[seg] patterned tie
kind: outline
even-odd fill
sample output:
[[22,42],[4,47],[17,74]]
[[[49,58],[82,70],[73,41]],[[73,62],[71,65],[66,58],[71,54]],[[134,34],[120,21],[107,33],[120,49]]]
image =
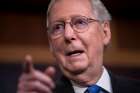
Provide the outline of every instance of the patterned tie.
[[100,87],[96,85],[92,85],[91,87],[90,85],[84,93],[109,93]]

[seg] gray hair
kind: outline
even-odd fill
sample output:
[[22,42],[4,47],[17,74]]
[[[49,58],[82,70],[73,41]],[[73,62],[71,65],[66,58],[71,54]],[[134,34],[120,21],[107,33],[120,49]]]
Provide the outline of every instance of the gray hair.
[[98,20],[103,21],[107,20],[110,21],[111,19],[111,15],[109,13],[107,9],[101,1],[102,0],[89,0],[91,1],[91,5],[92,7],[93,13],[96,17]]
[[[111,20],[111,16],[108,11],[107,9],[101,1],[102,0],[89,0],[91,3],[92,8],[93,12],[93,13],[96,17],[98,20],[102,21],[106,21],[106,20],[110,21]],[[48,20],[49,14],[53,5],[57,2],[55,1],[60,1],[58,0],[51,0],[51,1],[48,7],[47,14],[47,27],[48,25]]]

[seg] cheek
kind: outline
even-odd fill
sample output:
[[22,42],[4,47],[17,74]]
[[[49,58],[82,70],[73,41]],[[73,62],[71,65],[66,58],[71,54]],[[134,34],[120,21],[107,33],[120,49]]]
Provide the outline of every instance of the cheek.
[[94,58],[102,53],[103,49],[103,43],[102,34],[98,28],[96,29],[93,31],[94,30],[89,30],[89,33],[85,33],[83,36],[83,41],[82,39],[83,42],[82,43],[84,44],[86,51],[87,49],[87,54],[89,58],[89,59],[93,59],[94,56]]
[[65,46],[62,42],[62,39],[60,38],[56,40],[52,40],[50,43],[52,47],[52,52],[56,59],[56,61],[60,62],[59,63],[64,61],[65,60],[63,56],[64,56],[64,50]]
[[[91,29],[89,32],[88,41],[90,42],[88,42],[91,46],[96,47],[104,46],[103,45],[103,35],[100,25],[98,25],[92,28]],[[94,30],[93,31],[93,29],[94,29]]]
[[50,44],[52,48],[53,51],[55,52],[59,52],[63,50],[63,46],[60,39],[56,40],[51,40],[51,44]]
[[97,49],[95,48],[100,48],[103,44],[103,42],[101,34],[96,31],[97,32],[92,32],[94,31],[90,32],[89,34],[84,34],[83,39],[82,37],[83,41],[82,39],[83,42],[82,43],[86,46],[87,50],[89,46],[90,47],[94,49],[94,48]]

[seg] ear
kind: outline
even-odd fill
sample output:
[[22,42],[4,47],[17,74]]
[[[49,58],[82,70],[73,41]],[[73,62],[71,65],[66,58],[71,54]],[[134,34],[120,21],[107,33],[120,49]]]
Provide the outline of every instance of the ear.
[[110,22],[109,21],[105,21],[102,23],[103,31],[103,42],[106,47],[110,42],[111,36],[110,26]]

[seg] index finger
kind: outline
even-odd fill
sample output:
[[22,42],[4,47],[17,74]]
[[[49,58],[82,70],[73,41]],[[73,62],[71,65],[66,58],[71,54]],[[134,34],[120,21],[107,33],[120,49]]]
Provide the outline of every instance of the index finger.
[[28,73],[32,72],[33,68],[32,57],[31,55],[26,55],[25,58],[23,65],[23,72]]

